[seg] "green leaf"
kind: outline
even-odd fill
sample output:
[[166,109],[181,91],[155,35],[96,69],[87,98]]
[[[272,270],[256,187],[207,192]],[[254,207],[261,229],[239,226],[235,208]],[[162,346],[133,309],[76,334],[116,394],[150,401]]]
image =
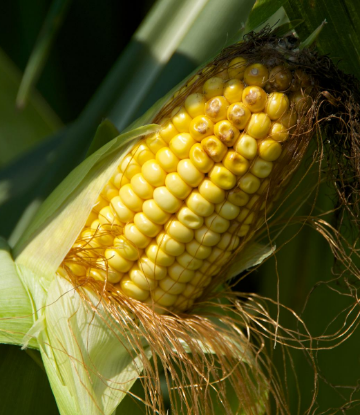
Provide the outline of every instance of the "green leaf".
[[117,129],[111,121],[106,119],[99,126],[96,131],[95,136],[93,140],[90,145],[87,155],[88,157],[103,146],[113,139],[119,135],[119,131]]
[[285,36],[290,33],[297,27],[304,22],[303,21],[302,19],[297,19],[295,20],[294,20],[276,27],[273,31],[273,32],[276,36],[281,37]]
[[[251,31],[258,30],[263,27],[267,24],[273,25],[277,23],[280,24],[281,20],[282,20],[279,11],[287,0],[257,0],[247,20],[246,25],[245,32],[247,33]],[[296,17],[293,18],[296,19]]]

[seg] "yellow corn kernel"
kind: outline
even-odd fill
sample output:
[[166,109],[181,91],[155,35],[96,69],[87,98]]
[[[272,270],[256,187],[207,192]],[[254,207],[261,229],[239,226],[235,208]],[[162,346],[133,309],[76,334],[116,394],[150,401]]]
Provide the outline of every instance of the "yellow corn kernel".
[[207,155],[215,162],[219,162],[223,159],[227,152],[227,148],[218,138],[214,136],[210,136],[202,140],[201,143],[202,146]]
[[164,118],[160,123],[161,127],[159,133],[162,139],[167,143],[169,143],[172,138],[180,132],[175,128],[175,127],[170,118]]
[[247,134],[257,139],[265,138],[267,135],[270,129],[271,125],[271,121],[267,114],[263,113],[254,113],[251,117],[249,123],[247,127]]
[[163,232],[157,236],[156,240],[159,247],[167,254],[172,256],[176,256],[180,255],[185,251],[185,247],[184,243],[182,243],[172,238],[167,234]]
[[266,66],[260,63],[256,63],[251,65],[250,65],[245,69],[244,74],[244,82],[248,85],[254,85],[262,87],[265,85],[268,80],[269,76],[269,74],[268,70]]
[[169,146],[172,152],[180,159],[188,158],[191,147],[195,144],[195,140],[192,138],[190,134],[186,133],[182,133],[177,135],[170,141]]
[[251,116],[251,112],[245,104],[241,102],[235,102],[229,106],[227,113],[227,116],[228,120],[234,124],[237,129],[241,130],[245,128],[245,127],[249,121]]
[[249,200],[249,195],[243,191],[238,188],[235,188],[229,192],[227,196],[227,200],[237,206],[243,206],[247,204]]
[[285,128],[290,129],[297,124],[297,119],[298,117],[296,112],[294,108],[290,108],[278,121],[279,122],[285,126]]
[[184,159],[179,162],[177,169],[178,173],[183,180],[189,185],[193,187],[197,187],[201,182],[204,178],[204,174],[197,169],[190,159]]
[[239,138],[236,143],[235,142],[234,148],[238,153],[244,157],[249,160],[251,160],[256,157],[256,156],[258,152],[258,144],[257,142],[254,138],[247,134],[243,133]]
[[152,292],[152,297],[155,303],[165,307],[169,307],[175,303],[178,297],[177,295],[173,295],[165,291],[162,288],[158,287]]
[[169,255],[165,252],[155,243],[151,243],[146,249],[146,254],[151,261],[155,264],[162,266],[167,267],[173,264],[175,260],[174,256]]
[[144,164],[141,168],[141,172],[146,181],[155,187],[161,186],[165,184],[166,173],[160,165],[155,159],[145,162]]
[[[141,166],[147,161],[155,158],[154,154],[153,154],[143,140],[141,140],[130,153],[133,157],[136,162]],[[122,183],[125,184],[127,183]]]
[[207,227],[206,226],[202,226],[202,227],[196,230],[195,233],[195,237],[196,241],[205,246],[209,246],[210,247],[217,245],[220,240],[221,236],[220,234],[216,232],[211,230]]
[[134,261],[140,258],[141,251],[122,235],[117,237],[116,237],[113,242],[114,246],[123,258],[124,258],[130,261]]
[[133,190],[140,198],[145,200],[148,199],[152,198],[154,189],[154,187],[145,180],[144,176],[140,173],[139,173],[132,177],[131,181],[131,185]]
[[110,225],[120,225],[121,223],[118,219],[114,213],[114,212],[111,207],[112,206],[108,206],[104,208],[99,212],[98,220],[99,219],[100,224],[105,225],[109,224]]
[[109,265],[114,269],[119,272],[124,273],[128,272],[131,268],[133,266],[134,262],[126,259],[121,255],[121,250],[117,249],[106,249],[105,252],[105,258],[106,258]]
[[277,141],[282,142],[287,140],[289,136],[289,132],[287,128],[282,124],[278,122],[273,122],[275,123],[272,123],[269,134],[270,137]]
[[229,81],[225,83],[224,88],[224,93],[223,91],[224,96],[229,103],[241,102],[242,100],[242,94],[245,87],[244,83],[241,80],[237,79],[230,79]]
[[312,98],[308,95],[305,94],[300,91],[296,91],[298,92],[295,92],[291,95],[290,100],[294,105],[296,111],[299,115],[306,113],[310,108],[312,104]]
[[100,210],[109,205],[106,199],[104,199],[100,194],[97,200],[92,209],[93,211],[97,213],[101,211]]
[[250,210],[246,208],[243,208],[238,216],[236,220],[240,223],[242,224],[249,225],[252,223],[253,223],[255,216],[254,212],[250,212]]
[[258,112],[262,111],[265,107],[267,100],[267,95],[266,93],[261,87],[257,86],[249,86],[244,89],[242,96],[242,100],[244,104],[248,107],[251,112]]
[[156,154],[158,150],[159,150],[163,147],[165,147],[168,145],[167,144],[162,138],[159,133],[154,133],[152,134],[147,136],[145,140],[147,146],[153,154]]
[[237,152],[235,151],[229,151],[226,155],[223,160],[223,164],[229,171],[238,176],[241,175],[245,174],[249,167],[249,161]]
[[194,276],[194,271],[185,268],[176,262],[168,268],[168,273],[171,279],[176,282],[182,283],[186,283],[190,281]]
[[228,101],[222,96],[216,96],[207,101],[205,105],[205,113],[212,121],[217,122],[223,120],[225,120],[227,116],[227,109],[229,105]]
[[145,276],[146,277],[155,280],[160,280],[166,277],[167,272],[167,268],[154,263],[147,256],[143,255],[138,261],[138,265],[140,270],[142,271]]
[[166,178],[165,183],[168,190],[176,197],[182,200],[186,199],[187,196],[191,193],[192,189],[193,188],[184,182],[184,181],[177,172],[173,173],[169,173]]
[[206,217],[212,214],[214,210],[214,205],[208,201],[200,194],[198,190],[193,190],[186,200],[186,204],[188,208],[189,208],[195,213],[200,216]]
[[190,159],[193,164],[199,171],[203,173],[207,173],[212,167],[214,164],[213,160],[210,158],[204,150],[201,144],[197,143],[192,146],[189,155]]
[[145,301],[149,296],[149,291],[141,288],[137,285],[129,278],[123,278],[120,283],[120,292],[124,293],[127,296],[136,300],[141,301]]
[[213,214],[206,218],[205,220],[205,224],[208,229],[219,234],[223,233],[227,231],[230,225],[230,221],[214,212]]
[[221,203],[225,198],[225,191],[219,187],[210,180],[206,178],[205,178],[201,184],[199,185],[198,189],[201,195],[208,201],[215,204],[217,203]]
[[134,223],[130,223],[125,226],[124,231],[124,236],[138,248],[142,248],[140,249],[146,248],[147,245],[151,242],[151,238],[145,235],[136,227]]
[[194,302],[194,300],[183,296],[184,295],[179,295],[176,301],[173,306],[175,310],[182,312],[181,311],[189,310],[192,306]]
[[195,117],[190,124],[189,129],[189,131],[191,135],[196,141],[200,141],[204,138],[213,134],[214,125],[211,119],[205,115],[201,115],[196,117]]
[[267,161],[260,158],[256,158],[250,170],[252,174],[253,173],[256,177],[260,178],[264,178],[268,177],[271,172],[273,167],[273,163],[271,161]]
[[276,141],[269,138],[267,138],[259,142],[259,148],[258,146],[259,156],[264,160],[269,161],[273,161],[277,160],[280,156],[282,151],[282,146]]
[[121,170],[122,172],[129,181],[136,174],[140,172],[141,172],[141,167],[136,161],[133,156],[129,154],[123,160],[121,164]]
[[[253,195],[249,201],[246,206],[248,209],[252,209],[258,201],[260,199],[259,195]],[[259,188],[260,190],[260,187]]]
[[240,211],[239,207],[226,200],[226,201],[216,205],[215,207],[215,211],[222,217],[228,220],[230,220],[235,219],[238,215]]
[[165,229],[168,235],[177,241],[185,244],[186,243],[190,242],[194,237],[194,231],[181,223],[180,221],[176,220],[171,220],[165,225]]
[[214,135],[222,142],[228,147],[232,147],[238,138],[240,134],[239,130],[230,122],[227,120],[223,120],[219,122],[214,126]]
[[230,257],[232,253],[228,251],[227,252],[222,250],[217,247],[214,247],[211,254],[207,259],[208,262],[212,263],[216,262],[217,264],[221,263],[225,263]]
[[292,79],[292,75],[290,70],[281,65],[280,65],[271,69],[269,75],[269,80],[268,82],[271,89],[277,91],[284,91],[288,89],[290,87]]
[[149,218],[148,220],[147,216],[142,212],[136,214],[134,218],[134,222],[137,228],[145,235],[149,237],[154,237],[161,231],[162,227],[160,225],[153,223]]
[[87,271],[86,275],[93,278],[97,280],[111,282],[109,283],[115,284],[117,283],[123,278],[124,274],[119,272],[108,266],[105,262],[106,261],[102,261],[97,263],[102,268],[89,268]]
[[119,193],[119,189],[118,189],[110,183],[108,183],[104,188],[101,193],[104,199],[105,199],[108,201],[109,201],[114,197],[116,197]]
[[187,244],[186,245],[186,251],[193,257],[201,260],[205,259],[211,254],[212,248],[201,244],[195,240],[193,240]]
[[268,96],[268,98],[265,110],[270,119],[275,120],[279,118],[285,114],[285,113],[289,108],[289,101],[288,97],[284,93],[274,92]]
[[119,193],[120,193],[120,197],[123,203],[130,209],[134,212],[140,212],[142,209],[143,200],[133,191],[131,184],[127,184],[123,186],[122,186]]
[[85,276],[87,271],[87,269],[85,266],[78,263],[69,261],[65,261],[64,263],[67,269],[68,268],[72,274],[76,276]]
[[236,176],[227,169],[220,163],[216,163],[210,171],[209,176],[212,182],[219,187],[226,190],[230,190],[231,189],[235,186],[236,182]]
[[87,227],[91,225],[96,219],[97,221],[98,215],[94,212],[90,212],[90,213],[86,221],[85,226],[87,226]]
[[247,62],[246,58],[240,57],[236,57],[230,61],[228,68],[228,73],[230,78],[234,78],[242,80],[244,78],[244,74]]
[[184,253],[177,257],[176,260],[178,263],[186,269],[192,270],[194,271],[198,269],[202,266],[203,262],[203,261],[192,256],[187,252],[184,252]]
[[233,235],[228,232],[227,232],[223,234],[222,234],[219,242],[217,245],[217,247],[225,251],[233,251],[238,247],[240,243],[240,238],[235,235]]
[[211,283],[212,278],[209,276],[204,274],[197,270],[195,273],[194,277],[191,281],[192,285],[194,286],[203,288],[207,286]]
[[260,186],[260,180],[252,174],[250,173],[246,173],[245,175],[240,178],[238,185],[243,191],[249,194],[257,193],[256,192]]
[[91,224],[91,229],[93,229],[96,231],[94,235],[94,236],[99,243],[104,246],[109,246],[113,244],[114,236],[110,233],[112,230],[112,226],[110,225],[102,225],[98,219]]
[[206,275],[213,276],[217,274],[221,271],[221,267],[217,265],[206,260],[203,262],[203,266],[198,270],[202,273]]
[[203,92],[206,99],[207,100],[208,100],[213,97],[217,96],[221,96],[223,94],[224,84],[223,80],[219,77],[212,77],[205,82],[203,86]]
[[167,188],[166,186],[163,186],[155,188],[153,196],[156,203],[162,210],[168,213],[173,213],[177,212],[182,204],[182,201],[174,196]]
[[162,280],[159,283],[160,288],[162,288],[165,292],[169,294],[176,295],[180,294],[184,291],[186,287],[186,283],[176,282],[169,277],[167,277]]
[[158,151],[156,155],[156,159],[159,164],[165,172],[169,173],[170,172],[175,172],[177,168],[177,165],[179,161],[178,157],[167,147],[164,147]]
[[120,196],[116,196],[118,197],[113,198],[110,203],[117,216],[121,222],[126,223],[132,221],[134,217],[135,213],[125,205]]
[[180,133],[184,133],[189,131],[189,126],[192,120],[192,119],[185,109],[184,107],[177,107],[171,112],[172,122],[178,132],[179,131]]
[[148,291],[153,290],[157,287],[158,283],[156,280],[146,277],[144,274],[137,265],[134,265],[130,271],[129,274],[131,281],[143,290]]
[[119,189],[124,185],[129,183],[129,180],[122,174],[124,173],[117,172],[113,177],[112,181],[115,187]]
[[203,224],[204,220],[202,216],[200,216],[195,213],[189,208],[185,206],[183,206],[177,213],[176,217],[180,222],[189,228],[193,229],[197,229],[200,228]]
[[203,115],[205,112],[205,103],[206,101],[204,95],[200,93],[196,93],[189,95],[186,99],[184,105],[186,110],[191,117],[194,118],[198,116]]

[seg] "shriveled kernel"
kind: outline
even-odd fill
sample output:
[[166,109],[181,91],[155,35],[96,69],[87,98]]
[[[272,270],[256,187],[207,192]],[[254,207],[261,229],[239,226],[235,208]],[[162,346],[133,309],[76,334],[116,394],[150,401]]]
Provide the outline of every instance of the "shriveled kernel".
[[203,261],[192,256],[187,252],[184,252],[184,253],[177,257],[176,260],[178,263],[186,269],[192,270],[196,270],[200,268],[202,266],[203,262]]
[[123,278],[120,283],[120,292],[124,293],[127,296],[136,300],[140,301],[144,301],[148,298],[150,294],[148,290],[144,290],[134,283],[131,279],[127,278]]
[[172,122],[178,132],[179,131],[180,133],[184,133],[189,131],[189,126],[192,120],[191,116],[188,114],[184,107],[178,107],[173,110],[171,114],[172,120]]
[[262,87],[265,85],[268,80],[269,76],[269,74],[268,70],[266,66],[260,63],[256,63],[251,65],[250,65],[245,69],[244,74],[244,82],[249,85],[256,85]]
[[264,160],[269,161],[273,161],[277,160],[280,156],[282,151],[282,146],[276,141],[269,138],[267,138],[259,142],[259,148],[258,146],[259,156]]
[[114,212],[111,206],[108,206],[100,210],[98,216],[100,224],[105,225],[109,224],[110,225],[120,225],[121,223]]
[[116,197],[119,193],[119,189],[110,183],[108,183],[104,188],[101,193],[105,200],[109,201],[114,197]]
[[135,214],[132,210],[127,207],[121,199],[120,196],[116,196],[118,197],[113,198],[110,203],[116,214],[121,222],[125,223],[129,222],[133,220]]
[[271,126],[269,134],[270,137],[277,141],[282,142],[287,140],[289,136],[289,130],[282,124],[278,122],[274,122]]
[[126,225],[124,229],[124,233],[125,237],[137,247],[142,249],[146,247],[150,242],[151,238],[145,235],[136,227],[134,223],[131,223]]
[[223,120],[219,122],[214,126],[214,135],[222,142],[228,147],[232,147],[238,138],[240,134],[239,130],[230,122],[227,120]]
[[170,213],[174,213],[177,212],[182,204],[182,201],[176,197],[168,190],[166,186],[162,186],[157,188],[154,190],[154,199],[156,203],[160,208],[166,212]]
[[246,208],[243,208],[237,218],[237,221],[242,224],[249,225],[252,223],[253,223],[255,216],[254,212],[250,212],[250,210]]
[[235,219],[238,215],[240,211],[239,207],[226,200],[226,201],[216,205],[215,207],[215,211],[222,217],[228,220],[230,220]]
[[226,145],[223,144],[218,138],[214,136],[210,136],[202,140],[201,143],[202,146],[207,155],[215,162],[221,162],[228,150]]
[[212,167],[214,163],[213,161],[207,154],[204,150],[201,144],[194,144],[191,149],[189,156],[191,161],[196,168],[201,172],[203,173],[207,173]]
[[129,180],[122,174],[124,173],[117,172],[113,177],[112,181],[113,181],[114,186],[119,189],[124,185],[129,183]]
[[156,280],[160,280],[166,277],[167,272],[167,268],[154,263],[147,256],[143,255],[138,261],[138,265],[140,270],[142,271],[145,276],[145,277]]
[[235,186],[236,182],[236,176],[232,173],[220,163],[216,163],[209,173],[209,176],[212,182],[219,187],[226,190],[230,190],[231,189]]
[[230,171],[237,176],[243,175],[247,171],[249,167],[249,163],[247,159],[235,151],[228,151],[226,155],[223,160],[223,165]]
[[194,231],[181,223],[180,221],[176,220],[172,219],[174,220],[171,220],[166,224],[165,229],[169,236],[171,237],[177,241],[183,243],[187,243],[191,241],[194,237]]
[[192,285],[194,286],[203,288],[209,285],[210,284],[212,279],[211,276],[205,275],[199,271],[197,270],[194,277],[191,281]]
[[171,215],[170,214],[166,212],[158,206],[154,199],[149,199],[151,200],[146,200],[143,205],[143,211],[148,218],[153,222],[160,225],[165,224],[169,219]]
[[195,117],[190,124],[189,128],[189,132],[193,138],[195,140],[199,142],[204,138],[213,134],[214,127],[214,123],[213,122],[208,116],[204,115],[200,115],[200,116]]
[[312,104],[312,100],[311,96],[305,94],[300,91],[298,91],[293,93],[290,97],[290,101],[293,103],[298,114],[303,114],[307,112],[310,108]]
[[238,185],[243,191],[249,194],[257,193],[256,192],[260,186],[260,180],[252,174],[250,173],[246,173],[245,175],[240,178]]
[[273,163],[271,161],[267,161],[260,158],[257,158],[254,162],[250,170],[256,177],[260,178],[264,178],[268,177],[271,172],[273,167]]
[[164,147],[158,151],[156,155],[156,159],[157,161],[165,172],[169,173],[170,172],[175,172],[179,161],[178,157],[167,147]]
[[194,118],[198,116],[203,115],[205,112],[204,107],[205,109],[205,103],[206,101],[204,95],[200,93],[196,93],[189,95],[186,99],[184,105],[186,110],[191,117]]
[[221,216],[216,213],[213,213],[213,214],[206,218],[205,220],[205,224],[208,229],[219,234],[223,233],[227,231],[230,225],[230,221]]
[[247,124],[249,121],[251,116],[251,112],[245,104],[241,102],[235,102],[229,106],[227,113],[227,116],[228,120],[232,122],[235,126],[237,128],[240,130],[244,129]]
[[201,260],[205,259],[211,254],[212,248],[201,244],[195,240],[193,240],[187,244],[186,245],[186,250],[189,254],[195,258],[201,259]]
[[140,257],[141,251],[122,235],[115,238],[113,244],[114,242],[114,247],[119,251],[122,257],[130,261],[134,261],[138,259]]
[[230,79],[229,81],[225,83],[224,88],[224,93],[223,91],[224,96],[229,103],[240,102],[241,102],[242,98],[242,93],[245,87],[244,83],[241,80],[237,79]]
[[183,180],[189,185],[193,187],[197,187],[201,182],[204,178],[204,173],[200,172],[195,166],[192,162],[191,159],[184,159],[179,162],[177,169],[178,173]]
[[285,128],[290,129],[296,125],[298,116],[294,108],[290,108],[278,121],[279,122],[285,126]]
[[267,114],[263,113],[254,113],[251,117],[248,125],[247,126],[247,134],[255,138],[256,139],[261,139],[266,137],[270,129],[271,125],[271,121]]
[[168,145],[167,144],[162,138],[159,133],[154,133],[146,137],[145,142],[148,147],[153,154],[156,154],[158,150],[159,150],[163,147],[165,147]]
[[180,255],[185,251],[185,247],[184,243],[182,243],[172,238],[167,234],[164,231],[157,236],[156,241],[159,247],[167,254],[172,256],[176,256]]
[[175,127],[170,118],[164,118],[160,123],[161,127],[159,133],[162,139],[167,143],[169,143],[172,138],[180,132],[175,128]]
[[185,268],[176,262],[168,268],[168,273],[171,279],[176,282],[182,283],[186,283],[190,281],[194,276],[194,271]]
[[197,229],[201,227],[202,226],[204,221],[203,217],[200,216],[195,213],[189,208],[185,206],[183,206],[178,212],[176,216],[179,221],[189,228],[193,229]]
[[182,200],[186,198],[191,192],[192,191],[192,187],[185,183],[184,181],[177,172],[175,173],[171,173],[167,175],[165,182],[167,188],[173,195]]
[[165,291],[162,288],[158,287],[152,292],[152,297],[155,303],[165,307],[169,307],[175,303],[178,297],[169,293]]
[[202,226],[202,227],[195,231],[195,237],[196,241],[205,246],[210,246],[208,247],[215,246],[220,241],[221,235],[218,233],[209,229],[208,227],[204,226]]
[[217,247],[214,247],[211,254],[207,259],[208,262],[213,263],[224,263],[230,258],[232,253],[230,251],[226,251],[222,250]]
[[214,205],[208,201],[200,194],[198,190],[193,190],[186,200],[186,205],[195,213],[200,216],[206,217],[212,214],[214,210]]
[[208,100],[213,97],[217,96],[221,96],[223,94],[224,84],[223,80],[219,77],[212,77],[205,82],[203,86],[203,92],[205,96],[206,99]]
[[136,174],[141,172],[141,167],[134,158],[133,156],[129,154],[123,160],[121,164],[121,170],[122,172],[128,180],[132,180],[130,179]]
[[253,209],[253,208],[260,198],[259,195],[255,194],[257,195],[253,195],[249,201],[246,206],[249,209]]
[[117,249],[106,249],[105,252],[105,257],[107,261],[108,264],[117,271],[123,273],[124,273],[128,272],[131,268],[133,266],[134,262],[126,259],[121,255],[121,250]]
[[150,151],[149,147],[146,145],[144,140],[141,140],[135,147],[131,152],[131,154],[136,162],[141,166],[147,161],[154,158],[154,154]]
[[158,265],[162,266],[167,267],[173,264],[175,260],[175,257],[168,254],[159,247],[157,243],[151,243],[146,249],[146,254],[150,259],[152,262]]
[[132,177],[131,181],[131,185],[134,192],[141,198],[145,200],[148,199],[152,198],[154,187],[149,183],[145,180],[144,176],[140,173],[139,173]]
[[225,198],[225,191],[219,187],[210,180],[206,178],[205,178],[201,184],[199,185],[198,189],[201,195],[207,200],[212,203],[218,203],[222,202]]
[[166,173],[159,163],[154,159],[146,162],[144,164],[141,169],[141,172],[146,181],[155,187],[161,186],[165,184]]
[[177,135],[173,137],[169,144],[169,146],[172,152],[180,159],[188,158],[191,147],[195,144],[195,140],[192,138],[190,134],[186,133],[182,133]]
[[262,111],[265,107],[267,100],[267,95],[266,93],[261,87],[257,86],[249,86],[244,89],[242,96],[242,100],[244,104],[248,107],[251,112],[258,112]]
[[134,218],[134,222],[137,228],[145,235],[149,237],[154,237],[160,232],[162,228],[160,225],[156,224],[149,219],[143,212],[141,212],[136,214]]
[[108,201],[105,199],[100,195],[99,194],[98,198],[93,207],[92,210],[97,213],[101,211],[100,210],[107,206],[108,206]]
[[285,114],[285,113],[289,108],[289,101],[288,97],[284,93],[274,92],[268,96],[268,98],[265,110],[270,119],[275,120],[279,118]]
[[165,292],[173,295],[177,295],[182,293],[185,289],[186,287],[186,283],[176,282],[172,279],[169,277],[167,277],[160,281],[159,285]]
[[120,193],[120,197],[123,203],[130,209],[135,212],[140,212],[142,209],[143,199],[140,198],[133,190],[131,184],[127,184],[123,186],[122,186],[119,193]]
[[244,78],[244,74],[246,67],[247,61],[245,58],[241,57],[236,57],[230,61],[228,68],[228,73],[230,78],[234,78],[242,80]]
[[249,195],[240,189],[239,188],[235,188],[229,192],[227,196],[227,200],[237,206],[243,206],[247,204],[249,200]]
[[292,75],[290,70],[281,65],[277,66],[276,66],[270,70],[268,84],[269,82],[270,89],[277,91],[283,91],[287,90],[290,86],[291,85]]
[[240,242],[240,238],[235,235],[233,235],[228,232],[222,234],[219,242],[217,245],[217,247],[225,251],[232,251],[236,249],[239,246]]
[[212,121],[217,122],[223,120],[225,120],[227,116],[227,109],[229,105],[228,101],[222,96],[216,96],[207,101],[205,105],[205,113]]
[[130,271],[129,276],[132,282],[142,289],[145,290],[149,291],[154,289],[157,287],[158,283],[156,280],[146,277],[144,273],[142,272],[138,266],[139,265],[134,265]]

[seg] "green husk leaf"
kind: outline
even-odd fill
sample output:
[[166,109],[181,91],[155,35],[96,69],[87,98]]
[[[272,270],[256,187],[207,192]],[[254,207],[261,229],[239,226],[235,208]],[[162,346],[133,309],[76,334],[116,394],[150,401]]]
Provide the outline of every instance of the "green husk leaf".
[[101,123],[97,129],[93,140],[90,145],[89,149],[87,153],[87,157],[88,157],[99,149],[106,144],[119,135],[119,131],[115,126],[110,120],[106,119]]
[[273,34],[279,37],[283,37],[289,34],[297,27],[303,23],[305,21],[302,19],[296,19],[289,22],[276,27],[273,31]]
[[245,33],[252,31],[257,31],[272,21],[272,24],[279,23],[279,19],[281,19],[281,15],[283,12],[283,6],[286,0],[257,0],[247,20],[245,29]]
[[308,48],[314,44],[317,40],[324,26],[327,23],[326,18],[304,41],[300,43],[299,48],[300,49]]

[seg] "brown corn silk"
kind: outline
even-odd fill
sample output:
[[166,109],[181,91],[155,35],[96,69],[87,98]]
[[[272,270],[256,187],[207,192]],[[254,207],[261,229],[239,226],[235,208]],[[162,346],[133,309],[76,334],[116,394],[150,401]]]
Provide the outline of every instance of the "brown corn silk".
[[[337,107],[351,105],[351,80],[348,84],[346,103],[338,101],[345,88],[341,87],[341,77],[327,58],[320,58],[315,52],[297,50],[293,37],[281,39],[265,31],[259,34],[251,34],[242,42],[229,47],[179,89],[152,121],[162,126],[158,133],[143,138],[134,144],[99,197],[82,232],[59,268],[59,275],[69,279],[87,302],[85,287],[99,293],[100,300],[115,320],[123,329],[124,335],[133,347],[130,353],[142,355],[145,368],[140,375],[146,391],[145,401],[148,412],[166,413],[160,391],[159,372],[164,369],[173,413],[213,413],[215,400],[208,399],[214,394],[226,414],[242,410],[250,414],[269,412],[267,396],[271,394],[280,413],[288,413],[287,402],[270,370],[271,366],[263,350],[261,335],[252,331],[242,312],[241,302],[233,293],[223,306],[208,302],[221,283],[226,282],[228,267],[264,226],[270,211],[303,158],[315,129],[324,117],[339,121],[338,113],[346,113],[351,132],[342,144],[331,147],[329,159],[339,159],[340,148],[346,148],[347,155],[358,151],[357,127],[352,121],[350,110]],[[358,183],[344,178],[343,172],[331,170],[329,174],[337,186],[341,203],[348,209],[349,193],[354,199],[352,206],[357,206]],[[193,312],[194,306],[199,311],[202,304],[213,307],[207,310],[218,322]],[[145,355],[144,339],[152,351],[152,364]],[[233,393],[238,397],[236,409],[231,407],[230,397]],[[354,170],[350,156],[347,161]]]

